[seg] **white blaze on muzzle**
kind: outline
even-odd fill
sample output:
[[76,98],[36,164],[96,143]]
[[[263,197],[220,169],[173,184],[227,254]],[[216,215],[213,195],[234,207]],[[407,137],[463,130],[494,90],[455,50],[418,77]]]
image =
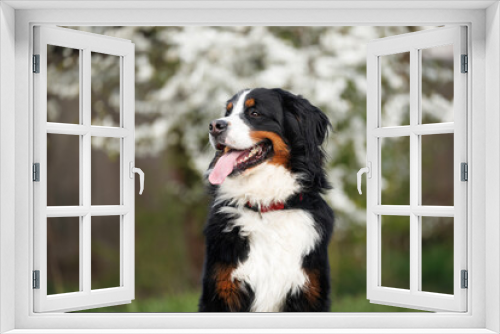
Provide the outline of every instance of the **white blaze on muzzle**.
[[235,149],[242,150],[250,147],[255,144],[250,136],[251,128],[243,121],[242,116],[244,112],[246,96],[252,91],[248,90],[242,93],[233,108],[231,115],[221,119],[228,122],[227,134],[226,135],[225,144],[230,147]]
[[[250,148],[255,144],[250,135],[251,131],[250,127],[244,122],[241,116],[244,112],[245,102],[246,97],[252,90],[247,90],[241,94],[233,108],[231,115],[220,119],[226,121],[228,125],[225,136],[225,140],[222,144],[236,150],[244,150]],[[229,151],[220,157],[209,176],[209,181],[213,184],[221,184],[232,171],[235,163],[238,158],[244,152]],[[210,138],[212,145],[216,144],[212,137]]]

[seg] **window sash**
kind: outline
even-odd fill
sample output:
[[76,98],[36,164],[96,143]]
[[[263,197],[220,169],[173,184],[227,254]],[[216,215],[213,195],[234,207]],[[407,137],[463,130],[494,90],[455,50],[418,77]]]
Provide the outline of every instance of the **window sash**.
[[[367,56],[368,89],[367,98],[367,160],[372,166],[372,177],[367,180],[367,296],[371,302],[395,306],[435,311],[454,311],[465,312],[467,308],[467,289],[461,289],[461,269],[467,269],[467,182],[460,182],[460,162],[467,162],[467,125],[466,121],[467,95],[467,75],[460,73],[460,54],[467,54],[465,39],[466,27],[457,27],[440,28],[375,40],[368,45]],[[420,88],[420,50],[449,44],[453,44],[454,62],[454,122],[431,124],[420,124],[421,93]],[[421,237],[419,230],[421,216],[454,217],[454,273],[453,277],[454,295],[449,295],[420,291],[421,283]],[[421,176],[420,135],[454,133],[454,206],[446,207],[418,205],[421,192]],[[381,127],[381,111],[380,56],[410,51],[410,126]],[[410,217],[410,290],[383,287],[381,281],[381,217],[386,214],[391,215],[402,215]],[[380,138],[410,136],[410,205],[381,205],[381,187],[381,147]]]
[[[34,53],[40,55],[40,73],[34,74],[34,140],[34,161],[40,163],[40,182],[34,183],[34,270],[40,270],[40,289],[34,289],[34,312],[69,311],[99,307],[112,304],[127,303],[134,298],[134,180],[129,177],[129,162],[134,162],[135,139],[134,134],[134,45],[129,41],[56,27],[41,26],[35,28],[34,45]],[[47,48],[49,44],[80,50],[80,124],[47,123]],[[76,292],[51,295],[47,295],[47,217],[79,217],[80,231],[79,235],[80,291]],[[47,206],[47,135],[49,134],[79,135],[80,206]],[[120,215],[120,286],[106,289],[91,290],[91,216]],[[120,103],[121,123],[120,127],[91,126],[91,52],[109,54],[120,57]],[[120,205],[91,205],[91,136],[121,138],[120,156]]]

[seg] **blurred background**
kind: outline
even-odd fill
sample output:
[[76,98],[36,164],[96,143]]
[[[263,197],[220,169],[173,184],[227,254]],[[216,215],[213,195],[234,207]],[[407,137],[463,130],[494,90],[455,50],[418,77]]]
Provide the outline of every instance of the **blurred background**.
[[[405,309],[371,304],[366,298],[366,195],[359,195],[356,188],[356,171],[365,166],[366,142],[366,45],[371,40],[435,27],[189,27],[73,27],[69,28],[132,40],[136,49],[136,165],[145,172],[145,190],[142,196],[136,195],[135,300],[130,304],[93,310],[89,312],[196,312],[204,257],[204,238],[202,232],[209,204],[202,176],[214,152],[208,143],[208,121],[222,116],[226,101],[241,88],[279,87],[302,95],[328,115],[334,128],[326,143],[328,176],[334,188],[325,197],[336,213],[335,232],[329,248],[332,283],[332,312],[360,312],[409,311]],[[48,50],[48,122],[79,123],[79,51],[51,45]],[[423,218],[422,223],[422,287],[425,291],[453,293],[453,218]],[[48,294],[79,291],[78,218],[48,218]],[[422,123],[453,121],[453,54],[449,46],[422,51]],[[80,184],[78,180],[79,138],[74,136],[48,134],[48,205],[79,205]],[[422,136],[422,202],[426,205],[453,205],[453,135]],[[119,126],[120,76],[119,58],[92,52],[92,125]],[[119,286],[119,217],[92,217],[92,289]],[[409,288],[409,217],[383,216],[382,221],[382,286]],[[382,126],[409,125],[409,55],[403,53],[382,58]],[[119,139],[94,137],[92,141],[92,205],[119,204]],[[409,138],[403,137],[382,139],[382,204],[409,204]]]

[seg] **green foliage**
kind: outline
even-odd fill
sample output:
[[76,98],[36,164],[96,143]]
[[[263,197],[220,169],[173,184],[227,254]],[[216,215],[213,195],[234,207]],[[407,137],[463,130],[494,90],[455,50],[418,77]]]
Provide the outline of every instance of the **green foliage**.
[[[337,300],[347,296],[360,295],[366,293],[366,227],[361,225],[353,225],[348,228],[336,231],[330,244],[328,249],[330,258],[333,304],[337,304]],[[342,220],[346,220],[349,218],[337,215],[337,221]]]
[[[136,300],[129,304],[102,308],[88,311],[80,311],[75,313],[86,313],[90,312],[109,313],[134,312],[148,312],[152,313],[171,312],[198,312],[198,307],[199,291],[192,291],[181,294],[171,294],[161,297]],[[368,301],[364,295],[346,295],[334,300],[331,310],[331,312],[418,312],[418,311],[402,308],[373,304]]]
[[410,159],[409,155],[410,143],[410,137],[398,137],[390,138],[380,138],[382,143],[381,147],[381,159],[382,189],[381,200],[383,205],[410,205]]
[[381,266],[382,276],[382,286],[405,289],[410,289],[410,218],[407,216],[382,216],[381,219],[382,248],[381,252],[382,262]]
[[439,217],[422,217],[422,287],[424,291],[453,294],[453,283],[454,258],[453,254],[454,250],[453,233],[454,229],[453,218]]
[[[200,274],[204,253],[202,230],[208,207],[208,198],[204,191],[203,183],[199,175],[195,173],[190,163],[181,144],[181,140],[171,142],[162,154],[162,159],[159,165],[145,159],[138,159],[136,165],[140,165],[147,175],[158,175],[160,171],[167,171],[159,179],[147,178],[145,188],[149,190],[142,196],[137,198],[136,209],[136,282],[138,298],[157,295],[159,291],[173,294],[194,289],[199,286]],[[182,137],[182,133],[174,128],[172,132]]]

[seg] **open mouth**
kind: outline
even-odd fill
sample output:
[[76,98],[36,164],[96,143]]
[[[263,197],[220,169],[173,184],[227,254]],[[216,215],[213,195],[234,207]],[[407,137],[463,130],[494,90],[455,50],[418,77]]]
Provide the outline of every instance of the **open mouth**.
[[246,169],[254,166],[261,163],[270,157],[270,153],[272,150],[272,145],[270,141],[266,140],[258,143],[251,148],[246,150],[238,150],[230,149],[226,154],[233,152],[241,153],[236,160],[233,165],[233,174],[238,171],[242,171]]
[[209,182],[215,185],[221,184],[229,175],[236,175],[263,162],[272,156],[273,148],[270,140],[264,140],[245,150],[238,150],[227,147],[220,144],[217,145],[217,149],[223,149],[225,152],[217,161],[209,177]]

